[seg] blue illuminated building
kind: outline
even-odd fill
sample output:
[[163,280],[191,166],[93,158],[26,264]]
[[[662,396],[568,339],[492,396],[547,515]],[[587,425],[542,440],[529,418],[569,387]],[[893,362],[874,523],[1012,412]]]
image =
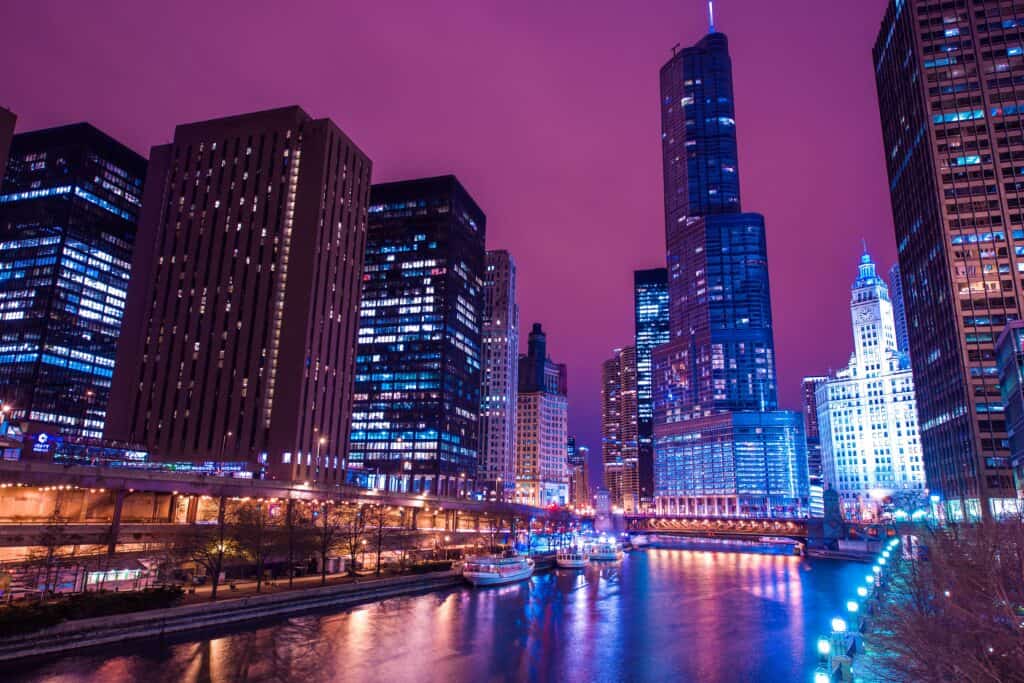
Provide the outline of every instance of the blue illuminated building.
[[13,406],[13,416],[52,425],[65,434],[99,438],[102,434],[123,313],[146,166],[145,159],[87,123],[15,135],[0,196],[0,382],[4,400]]
[[639,486],[641,499],[649,499],[654,493],[652,371],[651,358],[653,348],[669,342],[669,302],[667,272],[665,268],[634,271],[635,344],[637,364],[638,421],[638,465]]
[[349,463],[371,487],[402,491],[426,491],[453,495],[470,490],[476,471],[480,433],[483,292],[485,268],[485,215],[453,175],[376,185],[372,187],[356,365],[355,398]]
[[741,210],[732,74],[727,37],[713,29],[693,47],[676,51],[660,72],[670,341],[652,352],[652,382],[655,491],[657,509],[671,514],[740,515],[796,514],[805,508],[808,488],[806,451],[801,414],[777,409],[777,390],[764,217]]

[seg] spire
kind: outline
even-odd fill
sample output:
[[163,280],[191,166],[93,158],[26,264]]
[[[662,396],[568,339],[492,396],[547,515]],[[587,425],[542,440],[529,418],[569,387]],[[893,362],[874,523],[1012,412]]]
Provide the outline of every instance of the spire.
[[713,4],[713,0],[708,0],[709,29],[709,33],[715,33],[714,16]]
[[871,262],[871,258],[867,247],[866,240],[862,237],[862,244],[863,250],[861,260],[861,264],[866,264]]

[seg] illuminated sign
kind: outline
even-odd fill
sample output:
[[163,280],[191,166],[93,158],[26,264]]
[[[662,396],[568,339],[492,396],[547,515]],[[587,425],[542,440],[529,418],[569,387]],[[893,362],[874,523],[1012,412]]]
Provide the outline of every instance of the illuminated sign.
[[62,437],[55,435],[49,435],[45,433],[41,433],[33,436],[32,447],[32,452],[34,453],[47,455],[55,452],[62,442]]

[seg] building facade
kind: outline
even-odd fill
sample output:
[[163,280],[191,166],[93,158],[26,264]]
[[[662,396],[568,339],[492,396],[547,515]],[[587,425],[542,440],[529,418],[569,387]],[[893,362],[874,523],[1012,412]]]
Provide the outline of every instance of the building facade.
[[636,349],[637,373],[639,495],[642,500],[650,500],[654,492],[653,407],[652,380],[652,349],[669,342],[669,303],[667,270],[663,268],[634,271],[634,312],[635,332],[634,345]]
[[906,355],[909,361],[909,337],[901,276],[898,263],[894,263],[889,272],[890,295],[895,323],[897,348],[902,353]]
[[370,486],[392,490],[458,495],[467,493],[473,486],[479,457],[485,268],[485,215],[458,180],[452,175],[375,185],[372,192],[364,276],[356,376],[356,402],[351,443],[351,465],[366,474]]
[[1005,411],[1011,457],[1011,463],[1017,488],[1018,498],[1024,497],[1024,321],[1013,321],[1006,326],[997,341],[996,348],[999,370],[1001,398]]
[[546,336],[539,323],[534,323],[528,338],[528,352],[519,358],[519,380],[516,421],[516,481],[515,500],[520,503],[542,506],[554,504],[563,505],[569,504],[568,423],[567,371],[565,364],[554,363],[547,355]]
[[515,422],[518,386],[518,306],[516,302],[516,273],[514,260],[506,250],[487,251],[484,285],[483,332],[483,367],[480,456],[477,473],[478,486],[499,499],[511,498],[515,488]]
[[817,402],[816,395],[817,387],[828,380],[828,376],[812,376],[803,378],[801,385],[805,436],[807,445],[808,473],[812,479],[820,479],[822,475],[822,462],[820,434],[817,413]]
[[732,71],[727,37],[713,29],[695,45],[675,52],[660,73],[670,341],[652,353],[655,474],[655,491],[660,509],[701,511],[705,514],[790,514],[805,507],[807,495],[806,454],[800,414],[777,410],[777,391],[764,218],[741,209]]
[[905,355],[899,351],[893,309],[886,284],[878,275],[869,255],[865,252],[860,261],[857,278],[852,286],[850,307],[855,350],[847,367],[816,388],[816,401],[822,453],[823,475],[826,485],[836,490],[848,518],[869,520],[879,518],[883,506],[903,496],[925,500],[925,476],[920,443],[913,377]]
[[352,409],[352,386],[371,168],[369,159],[329,119],[314,119],[295,106],[177,126],[172,143],[153,148],[140,229],[140,249],[136,250],[106,435],[141,443],[166,460],[246,460],[272,478],[341,483]]
[[949,519],[977,518],[1016,510],[1006,421],[1000,401],[994,343],[1005,323],[1021,317],[1024,264],[1024,214],[1019,210],[1024,188],[1013,160],[1024,148],[1017,132],[1024,117],[1024,97],[1016,96],[1016,81],[1024,76],[1024,58],[1019,49],[1021,18],[1010,3],[1000,0],[937,3],[926,0],[890,0],[873,51],[892,208],[917,394],[923,456],[931,495],[938,496]]
[[634,346],[614,350],[613,356],[602,364],[602,459],[604,470],[605,486],[609,491],[613,505],[628,512],[638,511],[640,502],[639,451],[638,426],[637,351]]
[[105,427],[119,339],[124,331],[125,306],[147,164],[143,157],[86,123],[20,134],[13,138],[0,198],[0,370],[1,398],[12,407],[12,417],[43,423],[64,434],[77,437],[99,438]]

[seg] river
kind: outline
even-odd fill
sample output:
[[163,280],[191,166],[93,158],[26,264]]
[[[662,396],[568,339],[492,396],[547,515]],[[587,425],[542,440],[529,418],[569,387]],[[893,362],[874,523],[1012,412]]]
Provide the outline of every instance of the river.
[[865,566],[825,560],[806,560],[786,555],[675,549],[650,549],[629,554],[620,563],[543,573],[519,585],[478,589],[466,588],[387,600],[330,613],[313,614],[167,643],[144,643],[50,660],[10,674],[17,680],[130,682],[269,681],[449,682],[458,681],[726,681],[809,682],[816,662],[814,644],[863,577]]

